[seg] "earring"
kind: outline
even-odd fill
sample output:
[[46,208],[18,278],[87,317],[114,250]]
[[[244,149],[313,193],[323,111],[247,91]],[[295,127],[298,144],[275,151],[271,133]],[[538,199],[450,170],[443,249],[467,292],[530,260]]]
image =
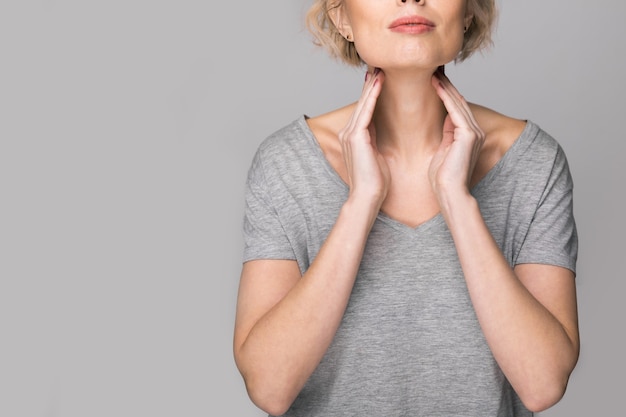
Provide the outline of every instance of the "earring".
[[346,40],[350,42],[352,41],[352,36],[351,34],[347,34],[346,36]]

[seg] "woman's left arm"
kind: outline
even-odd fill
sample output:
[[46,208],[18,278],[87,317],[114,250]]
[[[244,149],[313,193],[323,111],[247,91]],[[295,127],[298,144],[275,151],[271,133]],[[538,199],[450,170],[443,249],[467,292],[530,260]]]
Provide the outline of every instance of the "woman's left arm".
[[560,400],[565,391],[569,377],[577,362],[579,351],[579,340],[574,273],[568,269],[555,266],[534,264],[521,264],[512,269],[504,257],[483,219],[477,203],[469,191],[469,182],[484,139],[484,134],[476,122],[466,102],[445,76],[436,73],[432,82],[448,111],[441,147],[433,158],[430,169],[431,184],[439,201],[441,211],[452,234],[473,305],[483,332],[495,358],[507,378],[527,408],[536,412],[550,407]]

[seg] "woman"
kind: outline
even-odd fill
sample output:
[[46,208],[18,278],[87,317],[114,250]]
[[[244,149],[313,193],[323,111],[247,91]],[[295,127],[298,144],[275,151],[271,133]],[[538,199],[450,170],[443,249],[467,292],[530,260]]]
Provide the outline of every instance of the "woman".
[[493,0],[316,0],[309,17],[321,43],[350,64],[367,66],[366,80],[358,102],[315,118],[302,117],[269,137],[260,147],[249,172],[244,230],[246,246],[238,302],[234,344],[235,359],[253,403],[271,415],[302,416],[525,416],[552,406],[561,398],[578,357],[579,346],[574,275],[577,249],[576,229],[572,215],[572,184],[564,154],[556,142],[532,122],[513,119],[465,101],[440,68],[454,59],[462,60],[489,42],[494,12]]

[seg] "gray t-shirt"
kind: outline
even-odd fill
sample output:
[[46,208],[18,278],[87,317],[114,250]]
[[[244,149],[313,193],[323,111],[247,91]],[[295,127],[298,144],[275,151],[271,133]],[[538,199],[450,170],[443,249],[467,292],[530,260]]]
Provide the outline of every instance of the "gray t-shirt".
[[[344,317],[329,349],[285,416],[319,417],[350,416],[459,416],[493,417],[533,415],[521,403],[492,356],[473,310],[453,241],[443,217],[439,215],[412,229],[380,212],[370,233],[358,274]],[[247,184],[244,226],[244,261],[256,259],[281,259],[296,260],[302,273],[307,270],[333,226],[350,190],[327,161],[303,116],[266,139],[259,148],[250,168]],[[551,264],[575,270],[577,251],[577,237],[572,208],[572,182],[565,156],[557,142],[532,122],[527,122],[526,128],[503,157],[471,191],[492,234],[511,266],[524,263]]]

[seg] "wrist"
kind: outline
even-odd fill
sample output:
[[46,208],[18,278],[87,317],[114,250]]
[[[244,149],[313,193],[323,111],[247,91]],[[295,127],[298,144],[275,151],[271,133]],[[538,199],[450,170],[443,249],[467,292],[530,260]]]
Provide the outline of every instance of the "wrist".
[[468,190],[466,188],[451,192],[443,193],[438,196],[439,205],[442,214],[448,223],[459,221],[463,221],[470,214],[475,211],[479,211],[478,203]]
[[341,214],[354,221],[359,222],[363,222],[369,230],[373,224],[379,212],[381,204],[371,199],[363,199],[351,194],[342,207]]

